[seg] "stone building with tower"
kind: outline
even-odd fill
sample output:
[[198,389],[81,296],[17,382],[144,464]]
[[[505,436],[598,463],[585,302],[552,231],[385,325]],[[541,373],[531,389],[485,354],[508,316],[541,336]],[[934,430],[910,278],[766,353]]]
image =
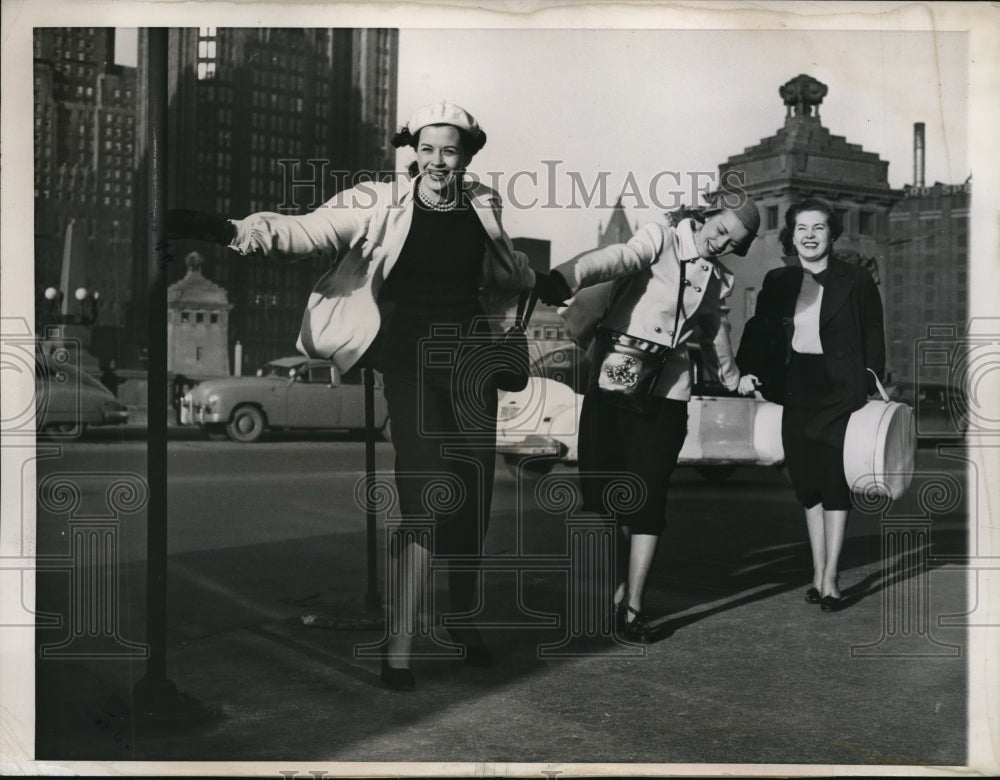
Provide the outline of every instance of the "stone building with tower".
[[197,252],[190,252],[185,259],[187,274],[168,288],[167,295],[168,322],[167,327],[167,369],[169,373],[183,375],[193,380],[230,375],[228,324],[229,313],[232,308],[225,290],[205,277],[202,272],[203,256]]
[[735,183],[756,200],[761,212],[761,229],[746,258],[723,261],[735,274],[735,287],[730,301],[733,343],[738,343],[746,320],[752,315],[764,276],[771,269],[798,261],[793,257],[785,257],[778,238],[787,207],[806,197],[818,197],[831,203],[844,222],[844,233],[836,243],[836,251],[850,260],[867,263],[880,282],[883,299],[887,296],[886,268],[889,246],[889,212],[903,194],[888,184],[888,162],[835,134],[822,125],[819,109],[828,86],[803,73],[778,89],[786,109],[784,125],[773,135],[731,157],[718,168],[723,188],[733,189]]
[[606,226],[602,227],[598,224],[598,239],[597,248],[603,248],[608,246],[627,242],[634,235],[634,229],[629,223],[620,197],[615,204]]

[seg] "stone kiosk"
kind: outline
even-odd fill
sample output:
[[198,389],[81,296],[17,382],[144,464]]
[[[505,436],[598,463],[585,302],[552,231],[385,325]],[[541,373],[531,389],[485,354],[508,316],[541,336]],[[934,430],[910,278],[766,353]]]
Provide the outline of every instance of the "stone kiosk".
[[228,302],[228,295],[225,289],[204,277],[201,270],[204,258],[197,252],[191,252],[186,258],[187,273],[182,279],[170,286],[167,293],[168,325],[167,367],[169,373],[195,380],[230,375],[228,349],[228,317],[233,305]]

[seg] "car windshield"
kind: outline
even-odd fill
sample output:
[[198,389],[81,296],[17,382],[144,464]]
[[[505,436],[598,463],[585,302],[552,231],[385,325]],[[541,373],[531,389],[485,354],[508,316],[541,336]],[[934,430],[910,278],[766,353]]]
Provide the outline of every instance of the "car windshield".
[[258,375],[262,377],[270,377],[289,378],[293,370],[298,373],[300,365],[283,365],[272,363],[268,363],[259,371]]

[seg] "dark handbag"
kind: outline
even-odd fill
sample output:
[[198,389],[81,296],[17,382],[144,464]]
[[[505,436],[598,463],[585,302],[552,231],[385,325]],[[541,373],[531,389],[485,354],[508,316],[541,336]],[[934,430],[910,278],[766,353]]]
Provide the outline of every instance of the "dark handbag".
[[521,391],[528,385],[530,361],[527,340],[526,329],[537,300],[534,290],[521,293],[518,301],[514,325],[497,339],[490,349],[489,359],[492,370],[493,379],[496,389],[506,391]]
[[640,414],[648,414],[653,410],[654,400],[653,393],[664,364],[673,351],[676,343],[685,282],[685,263],[680,261],[680,279],[672,345],[662,344],[599,326],[595,338],[594,370],[592,374],[591,386],[603,401]]

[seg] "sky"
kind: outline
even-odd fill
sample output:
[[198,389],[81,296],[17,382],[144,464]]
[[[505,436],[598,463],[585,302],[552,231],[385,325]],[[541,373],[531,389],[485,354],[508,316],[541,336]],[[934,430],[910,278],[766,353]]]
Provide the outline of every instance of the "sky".
[[[399,55],[398,121],[402,123],[418,106],[444,99],[460,104],[476,117],[489,138],[469,170],[498,188],[505,202],[504,223],[510,235],[550,239],[554,264],[592,247],[609,214],[608,208],[620,193],[632,224],[647,222],[680,202],[692,204],[723,161],[776,132],[784,124],[785,110],[778,87],[803,72],[829,86],[819,112],[825,128],[889,162],[889,185],[899,188],[913,180],[913,123],[926,124],[926,182],[962,183],[971,172],[966,154],[968,52],[964,33],[779,30],[753,31],[713,30],[401,29]],[[115,59],[123,64],[135,64],[135,30],[121,29]],[[602,180],[607,195],[586,208],[586,195]],[[397,160],[402,169],[411,158],[408,149]]]
[[[829,86],[819,112],[825,128],[889,162],[889,183],[896,188],[913,181],[913,122],[926,123],[926,181],[963,182],[970,173],[966,158],[966,40],[964,34],[797,31],[549,30],[403,30],[400,35],[399,104],[401,122],[419,105],[444,99],[464,105],[488,134],[487,145],[470,166],[471,171],[505,171],[539,171],[539,187],[522,176],[512,190],[517,201],[548,203],[546,181],[555,180],[560,204],[572,203],[569,170],[579,171],[582,181],[592,185],[601,170],[606,170],[611,203],[633,175],[641,193],[655,192],[657,203],[670,206],[673,176],[654,179],[659,171],[677,172],[689,191],[692,172],[716,173],[720,163],[776,132],[784,124],[785,108],[778,87],[803,72]],[[511,208],[511,192],[503,192],[507,206],[503,216],[509,234],[551,239],[554,264],[594,245],[598,225],[607,223],[608,209]],[[623,199],[631,222],[645,222],[663,213],[651,197]],[[552,177],[543,160],[565,161]]]

